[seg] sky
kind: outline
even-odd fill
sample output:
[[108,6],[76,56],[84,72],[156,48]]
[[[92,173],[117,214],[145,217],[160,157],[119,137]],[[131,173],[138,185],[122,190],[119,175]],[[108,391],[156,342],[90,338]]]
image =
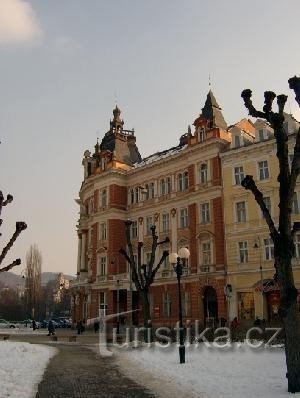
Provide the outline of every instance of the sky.
[[109,127],[112,110],[117,103],[122,112],[126,128],[134,128],[140,153],[144,156],[178,144],[180,136],[201,112],[209,87],[209,75],[212,89],[228,124],[232,124],[247,116],[240,94],[244,88],[251,88],[256,106],[262,106],[264,90],[289,94],[286,110],[300,119],[293,94],[288,88],[287,78],[300,74],[299,38],[300,34],[300,0],[289,0],[284,3],[279,0],[217,0],[213,1],[203,0],[154,0],[150,1],[132,0],[0,0],[0,188],[4,194],[11,193],[14,197],[13,203],[3,209],[2,248],[15,230],[15,221],[24,220],[29,226],[15,243],[3,265],[16,258],[22,258],[22,265],[13,270],[19,274],[25,266],[25,255],[31,244],[36,243],[43,255],[42,270],[76,274],[77,242],[76,225],[79,207],[75,202],[83,178],[82,161],[84,149],[93,149],[97,136],[101,139]]

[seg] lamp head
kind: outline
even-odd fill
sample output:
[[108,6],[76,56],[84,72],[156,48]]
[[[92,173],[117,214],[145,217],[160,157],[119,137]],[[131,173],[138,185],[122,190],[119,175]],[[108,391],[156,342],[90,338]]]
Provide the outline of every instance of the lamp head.
[[190,251],[185,247],[181,247],[183,248],[180,248],[178,252],[178,256],[182,259],[188,259],[190,256]]

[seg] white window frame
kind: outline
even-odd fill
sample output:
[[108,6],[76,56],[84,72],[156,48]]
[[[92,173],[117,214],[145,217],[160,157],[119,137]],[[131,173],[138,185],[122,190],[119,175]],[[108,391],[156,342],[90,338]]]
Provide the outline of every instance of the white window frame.
[[148,236],[152,234],[151,230],[151,226],[153,226],[153,216],[147,216],[146,219],[146,229],[145,233],[147,237]]
[[199,164],[198,168],[199,182],[200,184],[204,184],[207,183],[208,179],[208,164],[206,162],[202,162],[204,163]]
[[[235,208],[236,222],[239,223],[243,223],[247,221],[247,213],[246,202],[244,201],[240,201],[235,203]],[[243,203],[244,205],[244,209],[240,209],[237,207],[239,207],[238,205]]]
[[104,223],[100,223],[99,228],[100,226],[100,230],[99,232],[100,236],[100,240],[106,240],[107,238],[107,226],[105,221]]
[[264,257],[266,261],[270,261],[274,259],[274,244],[271,239],[272,238],[265,238],[264,240],[263,238],[264,248]]
[[238,244],[238,254],[239,262],[240,264],[244,264],[248,263],[249,259],[248,254],[248,242],[246,241],[239,241]]
[[258,178],[259,181],[268,180],[270,177],[268,160],[264,159],[257,162]]
[[245,178],[244,170],[243,166],[236,166],[233,171],[234,173],[234,181],[235,185],[241,185],[242,180]]
[[209,202],[205,202],[205,203],[200,204],[200,210],[201,218],[200,220],[201,224],[209,224],[211,222],[210,211],[210,204]]
[[188,209],[186,208],[181,208],[179,212],[179,227],[182,228],[187,228],[188,226]]
[[169,231],[170,227],[170,217],[168,212],[163,212],[162,215],[162,232],[166,232]]

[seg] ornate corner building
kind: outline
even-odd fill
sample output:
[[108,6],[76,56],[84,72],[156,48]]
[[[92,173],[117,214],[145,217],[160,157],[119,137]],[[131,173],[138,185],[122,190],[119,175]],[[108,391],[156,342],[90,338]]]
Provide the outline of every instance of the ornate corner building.
[[[184,319],[217,325],[221,318],[232,319],[236,316],[241,320],[252,322],[257,316],[271,320],[276,314],[279,290],[272,282],[273,268],[273,247],[259,209],[251,195],[239,185],[246,174],[252,174],[265,195],[276,223],[278,216],[277,204],[278,192],[277,174],[278,170],[275,154],[275,141],[272,129],[264,122],[258,119],[254,124],[246,118],[231,126],[227,125],[213,93],[209,91],[200,115],[193,121],[193,130],[189,127],[188,132],[180,137],[178,145],[142,159],[138,149],[134,130],[125,130],[119,107],[115,107],[108,132],[104,134],[101,143],[96,143],[94,153],[85,150],[83,161],[84,177],[77,202],[80,207],[80,216],[77,227],[78,243],[77,279],[71,283],[73,321],[96,318],[100,312],[107,314],[137,310],[120,320],[127,324],[143,324],[140,300],[130,277],[130,270],[119,250],[126,247],[124,220],[132,219],[131,234],[133,245],[137,250],[138,242],[143,242],[143,258],[146,263],[151,251],[151,227],[154,223],[160,242],[169,236],[169,243],[159,247],[160,251],[156,253],[158,260],[165,249],[175,253],[182,247],[189,248],[190,254],[185,273],[182,278],[182,304]],[[151,289],[150,298],[153,325],[174,326],[178,319],[178,300],[176,275],[167,259],[157,274]],[[300,235],[296,235],[295,272],[296,285],[300,290]],[[295,130],[300,124],[289,115],[285,117],[292,148]],[[293,220],[299,221],[298,197],[300,190],[295,195]]]

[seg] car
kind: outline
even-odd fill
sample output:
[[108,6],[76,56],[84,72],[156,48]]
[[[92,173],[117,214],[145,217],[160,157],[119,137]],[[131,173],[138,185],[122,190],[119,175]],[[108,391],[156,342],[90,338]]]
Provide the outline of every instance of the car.
[[16,327],[13,323],[9,322],[4,319],[0,319],[0,328],[14,328]]

